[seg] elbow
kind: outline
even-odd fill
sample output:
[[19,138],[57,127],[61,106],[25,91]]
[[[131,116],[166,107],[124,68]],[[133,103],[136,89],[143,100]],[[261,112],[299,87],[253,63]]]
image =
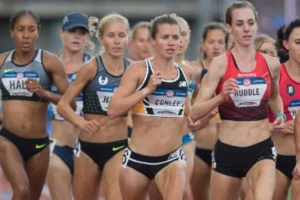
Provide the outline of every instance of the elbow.
[[200,118],[198,117],[197,116],[193,110],[191,110],[190,115],[190,119],[191,117],[192,121],[196,121]]
[[74,111],[76,111],[77,107],[75,99],[74,101],[73,101],[71,106]]
[[195,105],[192,105],[190,112],[190,118],[194,121],[196,121],[202,117],[200,115],[199,117],[199,112],[196,111],[200,109],[197,108],[197,104],[193,104]]
[[198,120],[200,118],[195,117],[197,116],[190,115],[191,120],[194,122]]
[[63,101],[59,101],[57,105],[57,111],[60,116],[64,117],[64,116],[66,105]]
[[112,120],[116,118],[121,116],[123,114],[119,111],[121,110],[116,105],[114,102],[116,101],[112,100],[111,101],[109,104],[107,112],[108,117]]
[[112,120],[118,117],[118,113],[116,112],[112,109],[108,109],[108,110],[107,114],[110,119]]
[[118,118],[118,113],[116,109],[115,110],[113,105],[112,107],[112,102],[110,102],[107,112],[108,117],[112,120],[116,118],[117,116]]

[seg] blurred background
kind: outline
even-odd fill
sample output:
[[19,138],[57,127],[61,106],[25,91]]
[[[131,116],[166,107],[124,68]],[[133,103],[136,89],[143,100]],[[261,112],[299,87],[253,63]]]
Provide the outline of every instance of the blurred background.
[[[13,13],[24,8],[29,9],[37,13],[41,17],[42,28],[40,37],[38,43],[38,47],[48,50],[54,53],[58,53],[61,47],[61,43],[59,37],[59,29],[61,25],[63,16],[70,12],[80,12],[100,18],[105,15],[112,12],[116,12],[121,14],[128,18],[131,26],[140,21],[149,21],[156,16],[168,13],[175,13],[188,21],[191,27],[192,35],[190,46],[187,55],[187,60],[192,60],[196,59],[199,46],[202,29],[207,22],[215,21],[219,21],[223,22],[225,9],[232,0],[0,0],[0,53],[7,51],[15,47],[10,37],[9,30],[9,19]],[[276,37],[276,29],[296,16],[296,12],[300,7],[300,3],[295,0],[251,0],[258,11],[259,15],[259,32],[267,34],[273,37]]]
[[[200,41],[200,36],[206,23],[213,21],[218,21],[223,22],[225,9],[233,0],[0,0],[0,53],[8,51],[14,48],[14,44],[10,37],[9,28],[9,18],[16,12],[22,9],[30,9],[39,15],[41,19],[42,27],[37,47],[48,50],[54,53],[58,53],[61,48],[61,44],[59,36],[59,30],[61,26],[63,16],[71,12],[81,12],[91,16],[101,17],[112,12],[120,13],[129,19],[131,27],[136,23],[140,21],[149,21],[156,16],[163,14],[175,13],[187,20],[192,30],[191,41],[186,57],[187,60],[194,60],[197,58]],[[287,23],[297,16],[296,13],[300,11],[300,1],[294,0],[250,0],[259,12],[259,33],[264,33],[269,35],[275,39],[276,35],[276,30],[285,23]],[[11,199],[11,190],[0,169],[0,200]],[[41,199],[46,200],[50,199],[46,185]],[[96,39],[94,37],[94,42],[98,44]]]

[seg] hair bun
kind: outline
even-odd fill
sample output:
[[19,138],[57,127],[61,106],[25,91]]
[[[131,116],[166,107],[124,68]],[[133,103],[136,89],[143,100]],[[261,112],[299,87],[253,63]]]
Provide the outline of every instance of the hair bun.
[[89,18],[89,31],[91,36],[92,36],[97,32],[99,24],[99,19],[97,17],[91,16]]

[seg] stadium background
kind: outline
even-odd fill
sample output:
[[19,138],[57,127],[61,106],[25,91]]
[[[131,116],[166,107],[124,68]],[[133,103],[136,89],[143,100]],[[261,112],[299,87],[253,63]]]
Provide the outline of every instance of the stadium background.
[[[191,41],[186,57],[189,60],[195,60],[197,57],[202,30],[206,23],[213,21],[223,21],[225,9],[232,0],[0,0],[0,54],[14,48],[14,44],[10,37],[9,28],[9,19],[14,12],[23,9],[29,9],[35,12],[40,16],[42,27],[37,47],[48,50],[54,53],[58,53],[61,46],[59,35],[59,31],[62,19],[64,15],[70,12],[81,12],[91,16],[95,16],[99,18],[109,13],[114,12],[120,13],[129,19],[131,27],[136,23],[140,21],[149,21],[154,17],[162,14],[171,13],[175,13],[187,20],[192,30]],[[258,11],[259,15],[259,33],[265,33],[275,38],[277,28],[297,16],[300,6],[300,1],[294,0],[251,0]],[[4,177],[0,167],[0,200],[6,200],[11,199],[11,191],[9,186]],[[46,184],[41,199],[46,200],[50,199]],[[96,45],[97,49],[101,48],[95,38],[92,38]]]

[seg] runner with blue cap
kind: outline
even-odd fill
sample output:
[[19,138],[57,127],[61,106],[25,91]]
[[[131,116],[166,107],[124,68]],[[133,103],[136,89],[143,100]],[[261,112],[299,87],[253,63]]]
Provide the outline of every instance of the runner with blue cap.
[[[79,134],[79,129],[75,126],[66,120],[57,113],[56,105],[51,103],[52,117],[52,123],[51,138],[52,142],[51,147],[52,155],[50,159],[47,181],[52,199],[57,200],[61,199],[68,200],[72,200],[72,179],[74,163],[73,158],[73,150],[75,146],[76,140]],[[89,31],[89,22],[88,17],[81,13],[70,13],[63,18],[62,25],[60,32],[60,37],[62,41],[63,47],[60,54],[60,58],[65,68],[69,82],[71,83],[75,80],[78,71],[84,63],[88,61],[91,57],[86,51],[85,47],[90,36]],[[81,116],[83,107],[82,100],[83,98],[81,92],[76,98],[76,113]],[[52,89],[53,92],[57,92],[57,88],[53,84]]]

